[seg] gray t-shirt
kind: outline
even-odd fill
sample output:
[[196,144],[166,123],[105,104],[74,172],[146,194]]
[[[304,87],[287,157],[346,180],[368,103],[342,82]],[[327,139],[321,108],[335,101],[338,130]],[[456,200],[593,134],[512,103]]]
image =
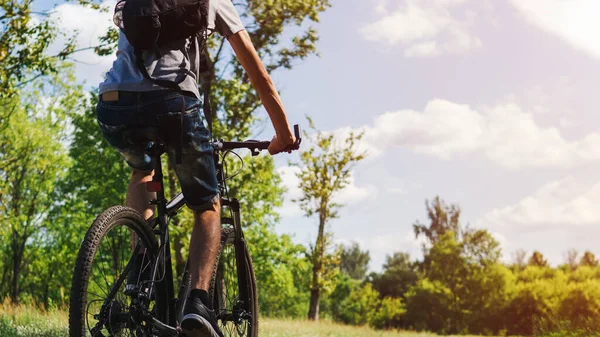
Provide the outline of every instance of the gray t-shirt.
[[[191,38],[185,40],[175,41],[161,48],[161,56],[157,57],[155,53],[150,51],[144,51],[143,56],[147,70],[150,76],[155,79],[177,82],[184,78],[179,85],[182,90],[190,92],[200,98],[198,87],[198,70],[200,62],[200,44],[197,38]],[[145,78],[136,66],[134,48],[128,41],[124,33],[120,32],[118,44],[117,57],[108,73],[104,82],[99,85],[99,93],[102,94],[109,91],[145,91],[164,90],[166,89]],[[230,0],[209,0],[208,28],[210,33],[216,31],[226,37],[241,31],[244,27],[239,16]]]

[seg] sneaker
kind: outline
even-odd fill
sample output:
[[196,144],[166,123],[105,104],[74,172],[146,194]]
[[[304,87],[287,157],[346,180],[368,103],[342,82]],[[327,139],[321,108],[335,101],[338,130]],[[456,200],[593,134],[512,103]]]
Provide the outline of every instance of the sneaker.
[[147,256],[142,254],[138,254],[136,258],[134,259],[132,268],[130,268],[127,276],[127,280],[124,291],[125,295],[131,295],[135,294],[138,290],[138,284],[145,280],[150,280],[151,276],[151,269],[150,262]]
[[217,319],[214,311],[207,308],[198,297],[193,297],[191,296],[187,298],[184,310],[184,315],[181,324],[184,336],[189,337],[223,337],[223,334],[218,326]]

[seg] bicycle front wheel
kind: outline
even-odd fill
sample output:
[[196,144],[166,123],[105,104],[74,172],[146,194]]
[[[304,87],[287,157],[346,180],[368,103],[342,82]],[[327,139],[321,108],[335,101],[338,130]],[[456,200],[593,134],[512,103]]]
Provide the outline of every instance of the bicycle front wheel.
[[254,337],[258,336],[258,305],[256,281],[251,258],[245,241],[235,242],[235,234],[232,228],[222,230],[221,249],[213,274],[209,295],[213,302],[213,307],[217,315],[220,327],[225,336]]
[[[69,326],[70,336],[149,336],[150,327],[141,325],[138,310],[133,309],[132,301],[137,301],[134,297],[125,294],[125,286],[127,282],[127,272],[135,265],[132,251],[142,256],[142,263],[138,266],[137,274],[142,275],[145,270],[152,267],[157,255],[157,243],[152,231],[140,214],[131,208],[116,206],[108,209],[97,217],[88,231],[82,244],[76,261],[72,284],[69,315]],[[136,308],[146,308],[153,311],[153,316],[166,323],[168,306],[160,303],[166,300],[165,287],[156,283],[155,302],[151,310],[153,300],[146,303],[136,303]],[[138,237],[136,249],[132,247],[132,237]],[[140,287],[143,280],[137,280]]]

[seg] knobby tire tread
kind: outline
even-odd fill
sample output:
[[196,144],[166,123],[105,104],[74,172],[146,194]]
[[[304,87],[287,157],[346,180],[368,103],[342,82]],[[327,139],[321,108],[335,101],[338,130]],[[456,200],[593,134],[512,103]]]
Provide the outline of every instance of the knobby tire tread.
[[154,254],[156,254],[156,240],[152,231],[138,212],[128,207],[120,206],[113,206],[102,213],[96,218],[87,232],[83,241],[76,260],[72,282],[69,315],[69,336],[73,337],[78,336],[87,336],[86,314],[87,288],[94,258],[102,238],[115,226],[110,226],[117,221],[123,219],[128,219],[133,226],[129,227],[141,238],[148,249],[154,250]]

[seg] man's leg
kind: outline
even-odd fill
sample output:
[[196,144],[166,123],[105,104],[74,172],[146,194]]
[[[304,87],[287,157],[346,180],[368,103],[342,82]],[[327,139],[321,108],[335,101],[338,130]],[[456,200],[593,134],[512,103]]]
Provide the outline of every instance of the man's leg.
[[[139,212],[146,221],[154,215],[155,206],[150,204],[150,200],[156,198],[156,193],[147,191],[146,183],[152,180],[154,171],[146,172],[133,169],[131,177],[128,186],[125,204]],[[126,293],[135,289],[140,277],[140,273],[149,273],[148,260],[145,256],[145,249],[140,249],[137,258],[134,262],[134,267],[129,271],[126,288]],[[134,250],[137,240],[137,236],[132,230],[131,237],[132,250]]]
[[146,220],[152,217],[154,213],[155,206],[150,205],[149,201],[157,197],[155,192],[147,192],[146,183],[152,180],[152,177],[155,171],[147,172],[140,171],[133,169],[127,191],[126,201],[125,202],[126,206],[130,207],[138,211]]
[[191,337],[222,337],[214,311],[209,309],[209,302],[208,291],[213,270],[219,247],[221,230],[220,221],[220,203],[216,202],[210,209],[203,211],[195,211],[195,223],[190,243],[189,256],[190,261],[191,285],[192,289],[186,303],[184,311],[184,316],[181,325],[186,336]]
[[216,202],[210,209],[203,211],[194,211],[195,222],[190,242],[189,254],[190,264],[191,281],[192,289],[198,289],[208,291],[212,274],[220,243],[221,230],[220,217],[220,203]]

